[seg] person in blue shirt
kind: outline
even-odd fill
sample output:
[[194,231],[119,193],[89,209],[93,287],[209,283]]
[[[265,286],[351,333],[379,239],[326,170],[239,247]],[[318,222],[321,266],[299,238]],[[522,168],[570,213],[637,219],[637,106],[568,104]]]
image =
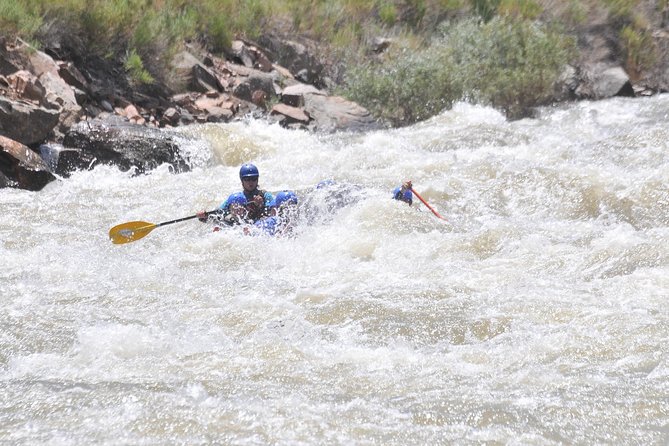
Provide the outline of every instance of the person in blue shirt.
[[241,166],[239,174],[243,189],[243,193],[247,201],[248,219],[254,222],[269,215],[269,210],[270,204],[274,198],[271,193],[258,188],[259,172],[256,166],[252,164],[245,164]]
[[[212,221],[229,225],[244,223],[253,223],[268,216],[270,205],[274,198],[271,193],[258,188],[259,174],[259,170],[254,164],[246,163],[241,166],[239,173],[243,191],[230,195],[219,207],[219,208],[208,216],[203,212],[198,213],[199,220],[205,222]],[[235,209],[230,208],[234,204]]]
[[411,205],[413,201],[412,186],[412,181],[406,181],[400,186],[396,187],[393,191],[393,199],[405,202]]

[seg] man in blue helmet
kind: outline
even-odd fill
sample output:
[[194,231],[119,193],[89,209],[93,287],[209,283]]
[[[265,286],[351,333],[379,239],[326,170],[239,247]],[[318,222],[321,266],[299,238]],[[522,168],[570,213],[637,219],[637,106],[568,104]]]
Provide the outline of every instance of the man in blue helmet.
[[[221,222],[227,225],[231,225],[243,223],[252,223],[269,215],[269,208],[270,204],[274,198],[272,194],[258,188],[259,174],[258,168],[254,164],[246,163],[241,166],[239,174],[243,190],[238,193],[230,195],[219,207],[219,211],[214,214],[209,214],[209,218],[205,217],[204,211],[198,214],[200,221],[214,221]],[[238,207],[241,206],[245,212],[244,216],[240,219],[241,214]],[[234,213],[230,208],[234,201],[237,208]]]
[[411,205],[413,200],[412,187],[412,181],[406,181],[400,186],[396,187],[393,191],[393,199],[405,202]]
[[269,215],[269,208],[270,204],[274,198],[271,193],[258,188],[259,172],[255,165],[248,163],[242,165],[239,174],[243,189],[243,193],[247,201],[246,208],[248,212],[247,218],[254,222]]

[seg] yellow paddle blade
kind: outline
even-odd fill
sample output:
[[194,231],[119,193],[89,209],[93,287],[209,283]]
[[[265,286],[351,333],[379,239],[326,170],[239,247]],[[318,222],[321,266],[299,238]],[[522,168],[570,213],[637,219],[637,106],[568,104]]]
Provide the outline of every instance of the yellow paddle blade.
[[109,230],[109,237],[114,244],[122,244],[138,240],[146,236],[159,225],[156,224],[142,221],[132,221],[115,226]]

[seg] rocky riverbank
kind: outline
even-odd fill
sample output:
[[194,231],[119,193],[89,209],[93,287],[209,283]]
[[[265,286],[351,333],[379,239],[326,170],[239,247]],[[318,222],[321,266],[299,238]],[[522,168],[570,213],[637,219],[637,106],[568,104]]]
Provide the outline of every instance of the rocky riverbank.
[[[178,140],[163,129],[196,123],[229,122],[251,116],[268,120],[289,128],[323,132],[370,130],[381,125],[365,108],[344,98],[329,94],[335,83],[328,78],[326,67],[306,45],[291,40],[268,36],[257,42],[234,41],[228,54],[224,58],[188,47],[173,58],[174,84],[180,86],[179,93],[163,85],[133,85],[124,69],[112,61],[62,53],[55,47],[39,51],[22,41],[0,40],[0,186],[39,190],[57,175],[65,177],[74,169],[89,168],[100,163],[114,164],[123,169],[135,168],[141,172],[167,162],[177,171],[188,170],[188,162],[180,156]],[[581,57],[576,65],[566,67],[555,92],[555,101],[597,99],[615,96],[636,96],[649,95],[669,89],[669,33],[659,29],[653,34],[660,59],[651,72],[634,74],[633,80],[623,67],[615,40],[607,38],[610,30],[590,28],[579,34]],[[392,44],[392,40],[382,40],[377,52]]]
[[115,164],[124,169],[135,167],[141,172],[167,162],[179,171],[188,170],[188,163],[179,155],[178,144],[168,132],[155,130],[197,123],[228,122],[249,117],[263,118],[289,128],[324,132],[368,130],[380,126],[366,109],[342,97],[330,95],[322,86],[322,65],[309,53],[304,45],[293,41],[267,38],[268,48],[241,41],[234,41],[227,59],[185,50],[173,59],[174,71],[185,92],[173,94],[164,86],[134,86],[128,83],[127,75],[104,61],[90,61],[79,66],[71,61],[57,59],[22,42],[0,41],[0,186],[39,190],[57,175],[66,176],[74,169],[87,168],[99,163]]

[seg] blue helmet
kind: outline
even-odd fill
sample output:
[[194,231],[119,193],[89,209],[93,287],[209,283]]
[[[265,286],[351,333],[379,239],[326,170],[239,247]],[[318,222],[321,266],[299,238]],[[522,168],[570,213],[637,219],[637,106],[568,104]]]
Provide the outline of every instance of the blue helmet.
[[282,191],[276,194],[276,195],[270,204],[270,207],[279,207],[283,204],[297,204],[298,200],[297,195],[293,191],[289,191],[285,190],[287,191]]
[[241,192],[237,192],[232,194],[227,198],[225,203],[226,207],[228,207],[233,204],[238,204],[244,206],[248,203],[247,202],[245,195]]
[[241,166],[239,174],[240,178],[240,179],[254,177],[259,177],[259,172],[258,168],[254,165],[249,163],[246,163]]
[[394,199],[406,202],[410,204],[412,204],[413,199],[413,195],[411,191],[412,190],[406,190],[402,195],[401,188],[401,187],[397,186],[393,191],[393,197]]

